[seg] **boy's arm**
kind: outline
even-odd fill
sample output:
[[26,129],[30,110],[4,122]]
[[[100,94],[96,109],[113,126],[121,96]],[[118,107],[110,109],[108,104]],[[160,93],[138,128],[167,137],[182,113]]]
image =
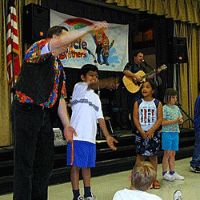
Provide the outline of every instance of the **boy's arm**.
[[70,122],[68,113],[65,100],[63,99],[65,98],[60,98],[58,109],[58,115],[61,121],[64,128],[64,135],[66,139],[68,142],[72,142],[73,140],[73,135],[76,135],[74,128],[70,126]]
[[106,88],[104,89],[117,89],[119,85],[119,80],[120,79],[111,77],[109,78],[101,79],[94,83],[91,83],[87,86],[90,88],[94,90]]
[[105,136],[108,146],[113,150],[117,150],[116,145],[115,147],[115,143],[118,143],[118,141],[109,134],[105,121],[103,118],[100,118],[98,119],[99,125],[102,131],[104,136]]
[[138,102],[137,101],[134,103],[133,114],[133,121],[137,129],[142,137],[143,138],[145,139],[147,137],[145,132],[141,127],[139,120],[138,106]]

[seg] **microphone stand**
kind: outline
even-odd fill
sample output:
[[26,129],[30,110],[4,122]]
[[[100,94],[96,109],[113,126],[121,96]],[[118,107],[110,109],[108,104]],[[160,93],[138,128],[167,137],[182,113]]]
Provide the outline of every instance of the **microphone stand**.
[[186,121],[185,119],[183,123],[185,123],[187,121],[191,121],[193,125],[194,121],[189,115],[181,106],[182,105],[178,103],[177,105],[181,111],[183,113],[185,113],[183,114],[187,117]]

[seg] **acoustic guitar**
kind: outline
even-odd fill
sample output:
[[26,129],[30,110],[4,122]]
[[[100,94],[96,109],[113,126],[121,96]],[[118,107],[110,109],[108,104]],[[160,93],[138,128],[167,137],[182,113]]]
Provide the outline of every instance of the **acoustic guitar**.
[[141,70],[134,74],[141,76],[141,81],[139,81],[139,82],[129,77],[125,76],[124,75],[122,80],[124,84],[124,85],[129,92],[131,93],[135,93],[139,91],[143,82],[150,76],[154,74],[160,73],[162,71],[167,69],[167,66],[166,65],[162,65],[156,70],[154,70],[148,73],[146,73],[142,70]]

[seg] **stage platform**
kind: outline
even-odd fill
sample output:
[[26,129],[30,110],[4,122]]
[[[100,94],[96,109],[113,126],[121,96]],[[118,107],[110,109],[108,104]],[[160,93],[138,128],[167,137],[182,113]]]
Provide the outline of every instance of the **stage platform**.
[[[130,130],[120,130],[114,132],[114,136],[119,142],[117,151],[113,151],[109,149],[105,139],[97,140],[97,158],[96,167],[92,171],[92,176],[98,176],[110,173],[118,172],[130,169],[133,167],[135,160],[136,152],[135,154],[134,134],[131,133]],[[0,194],[4,194],[12,191],[13,173],[13,147],[12,146],[8,147],[4,147],[0,148]],[[54,166],[53,173],[49,184],[56,184],[66,182],[70,180],[70,169],[66,166],[65,162],[66,158],[66,146],[55,147]],[[180,138],[180,150],[177,152],[176,159],[180,159],[192,156],[194,141],[194,133],[193,129],[181,129]],[[161,162],[163,152],[161,150],[158,157],[159,162]]]

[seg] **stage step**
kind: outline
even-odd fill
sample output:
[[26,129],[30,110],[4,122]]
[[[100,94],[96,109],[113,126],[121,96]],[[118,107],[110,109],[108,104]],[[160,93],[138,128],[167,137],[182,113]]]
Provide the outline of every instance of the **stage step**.
[[[129,130],[122,130],[119,132],[115,133],[115,137],[119,142],[117,151],[113,151],[110,149],[108,147],[105,139],[97,140],[97,159],[96,168],[92,169],[92,176],[96,176],[132,169],[135,161],[135,147],[134,143],[135,139],[135,135],[131,134]],[[0,148],[0,194],[4,194],[12,191],[13,171],[13,150],[12,146],[7,148]],[[61,146],[59,147],[55,147],[54,166],[53,172],[51,177],[50,184],[55,184],[70,181],[70,168],[66,166],[66,146]],[[182,129],[180,135],[180,149],[176,155],[176,159],[180,159],[192,156],[194,141],[194,134],[193,129]],[[161,150],[158,157],[159,164],[161,162],[163,153]]]

